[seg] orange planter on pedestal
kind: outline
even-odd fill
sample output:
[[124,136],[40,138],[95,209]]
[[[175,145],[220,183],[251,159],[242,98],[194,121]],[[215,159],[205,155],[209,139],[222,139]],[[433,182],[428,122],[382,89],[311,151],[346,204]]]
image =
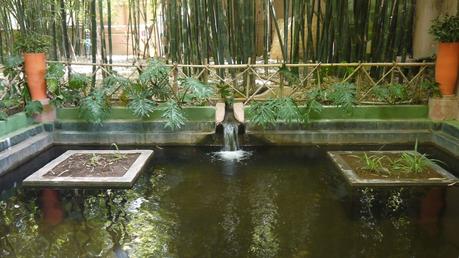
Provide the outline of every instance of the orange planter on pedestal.
[[24,66],[26,78],[28,86],[31,96],[32,100],[42,100],[47,98],[46,91],[46,83],[45,79],[46,73],[46,55],[43,53],[24,53]]
[[440,83],[440,91],[443,96],[450,95],[454,95],[455,90],[456,86],[456,82],[458,77],[459,63],[459,42],[452,43],[439,43],[438,48],[436,64],[435,71],[435,76],[436,82]]

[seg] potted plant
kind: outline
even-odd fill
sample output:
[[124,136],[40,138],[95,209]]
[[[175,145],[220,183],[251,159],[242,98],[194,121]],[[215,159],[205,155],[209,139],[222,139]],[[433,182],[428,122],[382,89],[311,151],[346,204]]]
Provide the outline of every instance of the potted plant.
[[19,51],[23,53],[24,61],[24,69],[27,83],[32,100],[42,100],[47,98],[46,91],[46,56],[45,52],[47,51],[50,44],[50,40],[48,36],[37,34],[31,33],[27,33],[29,34],[24,34],[19,37],[16,42],[16,46]]
[[430,30],[430,32],[439,43],[438,47],[435,71],[435,77],[440,86],[440,90],[443,96],[454,95],[458,75],[459,63],[459,16],[447,16],[441,16],[433,20]]

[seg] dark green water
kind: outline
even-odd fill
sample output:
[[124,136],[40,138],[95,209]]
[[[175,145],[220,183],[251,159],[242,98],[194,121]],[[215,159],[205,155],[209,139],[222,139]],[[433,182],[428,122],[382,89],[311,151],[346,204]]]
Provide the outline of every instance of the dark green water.
[[[155,148],[155,158],[131,190],[64,190],[56,191],[24,189],[20,187],[6,188],[64,151],[64,147],[57,147],[48,151],[29,164],[19,169],[14,177],[1,178],[3,200],[0,204],[0,257],[443,257],[459,257],[459,188],[427,188],[349,189],[327,159],[323,147],[267,147],[251,149],[253,156],[240,162],[223,161],[213,158],[209,148],[177,147]],[[451,172],[458,174],[456,161],[427,146],[424,151],[447,162]]]

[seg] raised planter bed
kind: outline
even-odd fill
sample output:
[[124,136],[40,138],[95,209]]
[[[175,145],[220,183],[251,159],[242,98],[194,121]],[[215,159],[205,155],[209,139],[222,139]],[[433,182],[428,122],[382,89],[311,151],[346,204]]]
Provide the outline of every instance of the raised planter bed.
[[152,155],[153,150],[124,150],[120,151],[108,150],[69,150],[34,173],[23,181],[23,186],[42,187],[66,187],[83,188],[87,187],[116,188],[130,188]]
[[383,157],[381,156],[387,157],[386,164],[390,158],[390,160],[395,160],[399,159],[403,152],[410,152],[414,155],[413,151],[331,151],[327,153],[330,158],[349,184],[353,186],[407,186],[411,185],[416,186],[429,186],[440,185],[447,186],[456,184],[458,180],[455,176],[450,173],[430,160],[426,160],[428,166],[421,172],[406,172],[394,171],[389,169],[386,171],[372,172],[364,169],[364,162],[362,158],[365,152],[369,156]]
[[26,127],[32,124],[33,123],[31,119],[27,118],[26,114],[24,112],[20,112],[13,115],[7,118],[7,119],[8,120],[0,121],[0,139],[10,133],[15,131]]

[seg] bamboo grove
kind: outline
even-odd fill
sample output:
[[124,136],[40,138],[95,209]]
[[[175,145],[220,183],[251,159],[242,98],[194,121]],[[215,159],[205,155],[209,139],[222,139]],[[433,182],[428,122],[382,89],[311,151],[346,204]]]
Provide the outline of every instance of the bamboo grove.
[[[94,62],[113,63],[112,18],[112,5],[122,3],[127,8],[128,18],[127,31],[125,35],[127,44],[125,54],[141,59],[156,56],[164,57],[169,62],[188,64],[200,64],[209,63],[226,64],[247,63],[262,60],[266,63],[271,59],[287,63],[310,62],[350,62],[367,61],[372,62],[393,61],[398,58],[404,61],[411,55],[413,18],[416,0],[212,0],[33,0],[4,0],[0,12],[0,56],[2,63],[8,55],[15,53],[15,39],[21,34],[31,32],[49,35],[51,39],[51,47],[48,54],[52,60],[70,60],[86,56]],[[278,57],[272,57],[275,51],[280,53]]]

